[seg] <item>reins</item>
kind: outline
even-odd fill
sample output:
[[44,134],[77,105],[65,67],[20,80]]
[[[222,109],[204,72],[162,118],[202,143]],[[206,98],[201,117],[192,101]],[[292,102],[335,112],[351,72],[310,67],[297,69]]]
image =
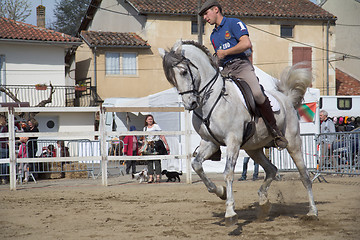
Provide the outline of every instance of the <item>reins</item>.
[[[220,73],[219,69],[216,70],[216,74],[214,76],[200,91],[196,89],[195,82],[190,66],[191,65],[197,69],[198,69],[196,65],[195,65],[187,58],[183,56],[183,58],[176,63],[172,65],[174,67],[181,63],[185,61],[191,78],[192,82],[193,89],[178,93],[181,95],[192,93],[197,96],[198,96],[207,89],[211,89],[215,83],[218,78]],[[209,133],[220,145],[224,145],[224,143],[220,142],[215,136],[211,130],[210,127],[210,118],[212,113],[220,99],[224,96],[226,91],[225,85],[225,81],[223,78],[223,84],[222,89],[219,94],[216,100],[210,110],[207,116],[208,117],[203,118],[202,115],[198,113],[194,110],[194,115],[198,117],[205,125]]]

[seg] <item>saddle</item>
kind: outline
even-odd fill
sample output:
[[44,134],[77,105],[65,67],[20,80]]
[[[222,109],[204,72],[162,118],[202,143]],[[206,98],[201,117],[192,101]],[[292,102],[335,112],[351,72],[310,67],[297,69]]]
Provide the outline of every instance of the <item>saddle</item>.
[[[246,106],[252,118],[252,121],[248,122],[244,127],[242,146],[255,134],[255,122],[261,116],[259,111],[256,107],[256,103],[251,89],[248,84],[244,81],[243,80],[229,77],[225,78],[228,79],[234,82],[237,86],[241,92],[244,98]],[[213,161],[220,161],[221,159],[221,151],[219,148],[218,151],[208,158],[209,159]],[[195,158],[196,155],[196,148],[193,154]],[[260,85],[263,92],[264,92],[264,88]]]
[[[247,108],[252,118],[252,121],[248,122],[244,127],[244,131],[242,145],[243,145],[254,135],[255,131],[255,121],[261,116],[259,111],[256,107],[256,103],[251,89],[247,83],[245,81],[231,77],[230,79],[236,84],[243,95]],[[264,92],[264,88],[260,85],[263,92]]]

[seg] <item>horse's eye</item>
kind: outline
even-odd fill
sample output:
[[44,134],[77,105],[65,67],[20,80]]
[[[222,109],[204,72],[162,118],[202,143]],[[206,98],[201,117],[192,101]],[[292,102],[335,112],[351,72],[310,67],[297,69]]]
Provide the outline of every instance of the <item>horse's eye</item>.
[[183,76],[187,75],[188,71],[186,70],[184,70],[179,73]]

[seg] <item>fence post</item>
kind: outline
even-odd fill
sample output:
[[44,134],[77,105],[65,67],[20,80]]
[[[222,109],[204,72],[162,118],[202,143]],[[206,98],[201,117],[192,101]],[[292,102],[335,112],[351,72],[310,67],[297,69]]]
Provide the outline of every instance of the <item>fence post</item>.
[[12,107],[8,107],[8,123],[9,143],[9,155],[10,163],[9,161],[10,186],[10,190],[16,190],[16,162],[15,143],[15,137],[14,118],[14,108]]
[[189,185],[190,184],[192,183],[191,164],[191,136],[190,117],[190,112],[187,110],[185,110],[185,145],[186,163],[186,172],[187,170],[186,181]]
[[107,186],[108,186],[107,165],[108,161],[107,157],[106,140],[106,134],[105,121],[106,115],[105,108],[101,106],[100,109],[100,120],[99,124],[100,138],[101,160],[101,164],[102,178],[102,185]]

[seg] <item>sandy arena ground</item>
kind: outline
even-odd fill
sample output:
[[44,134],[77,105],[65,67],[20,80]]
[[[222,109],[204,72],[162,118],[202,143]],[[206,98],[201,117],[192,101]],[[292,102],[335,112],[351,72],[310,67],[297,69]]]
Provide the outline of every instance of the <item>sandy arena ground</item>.
[[[268,194],[273,206],[265,219],[259,219],[259,213],[257,191],[262,181],[234,182],[236,209],[239,219],[236,225],[229,227],[224,226],[225,202],[208,192],[197,176],[193,175],[194,184],[186,184],[184,174],[181,183],[166,183],[165,180],[157,184],[138,183],[128,176],[113,177],[109,179],[110,186],[106,187],[101,186],[101,180],[79,179],[42,180],[35,184],[33,182],[18,186],[18,191],[9,191],[9,185],[0,185],[0,233],[1,239],[140,239],[194,239],[198,240],[219,239],[280,239],[333,239],[339,240],[360,239],[360,177],[338,176],[326,176],[327,183],[315,181],[313,186],[315,199],[319,212],[319,221],[301,218],[308,212],[308,204],[306,192],[296,173],[286,173],[281,181],[274,181]],[[209,174],[216,184],[223,184],[222,174]],[[236,180],[240,177],[237,173]]]

